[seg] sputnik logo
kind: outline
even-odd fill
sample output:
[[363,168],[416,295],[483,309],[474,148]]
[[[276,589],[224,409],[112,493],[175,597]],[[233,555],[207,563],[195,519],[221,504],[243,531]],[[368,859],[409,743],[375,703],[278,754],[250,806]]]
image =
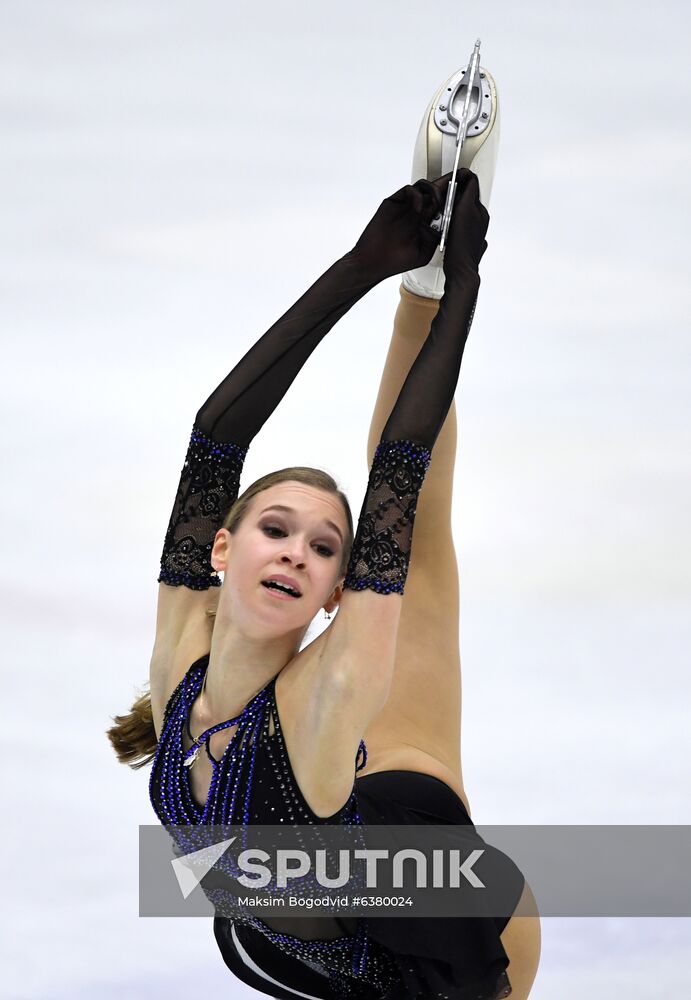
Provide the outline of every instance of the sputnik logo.
[[204,877],[214,866],[217,860],[224,854],[227,849],[237,838],[233,837],[226,840],[215,843],[198,851],[189,853],[171,861],[180,889],[185,899],[191,894]]

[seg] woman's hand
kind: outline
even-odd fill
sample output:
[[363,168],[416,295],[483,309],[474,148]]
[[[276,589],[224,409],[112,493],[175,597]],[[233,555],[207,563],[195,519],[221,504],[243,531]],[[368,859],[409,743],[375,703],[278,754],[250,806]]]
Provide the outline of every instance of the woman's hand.
[[[442,258],[442,265],[445,276],[467,270],[477,272],[480,261],[487,247],[485,236],[489,222],[489,213],[479,200],[479,185],[477,175],[466,168],[459,168],[456,179],[457,185],[447,238]],[[450,178],[450,174],[440,179]]]
[[[408,184],[383,201],[357,242],[353,251],[369,270],[387,277],[423,266],[430,262],[440,241],[441,233],[430,225],[434,218],[442,214],[452,171],[433,181],[422,179],[413,184]],[[466,168],[459,168],[456,178],[457,185],[446,245],[442,259],[445,274],[464,266],[472,266],[476,271],[487,244],[484,238],[490,217],[480,202],[477,176]]]
[[428,264],[440,240],[440,232],[431,228],[430,224],[435,217],[442,212],[450,174],[433,182],[422,179],[413,184],[408,184],[383,201],[375,214],[364,230],[352,251],[366,267],[374,273],[387,277]]

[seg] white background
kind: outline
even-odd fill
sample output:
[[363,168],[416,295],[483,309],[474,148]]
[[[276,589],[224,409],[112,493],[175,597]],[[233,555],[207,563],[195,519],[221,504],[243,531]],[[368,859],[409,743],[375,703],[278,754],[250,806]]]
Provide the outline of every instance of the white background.
[[[119,766],[105,736],[112,715],[126,711],[148,676],[161,546],[195,411],[244,351],[355,241],[383,198],[407,182],[420,118],[436,87],[467,59],[476,36],[501,93],[502,132],[481,294],[457,392],[460,436],[454,523],[462,583],[463,763],[475,823],[690,823],[688,756],[690,531],[689,133],[688,12],[682,2],[542,2],[451,5],[441,2],[260,4],[25,0],[3,4],[0,69],[0,229],[3,456],[3,796],[9,831],[3,861],[3,995],[12,998],[162,998],[251,995],[224,967],[208,921],[138,918],[138,824],[155,822],[144,772]],[[321,345],[250,450],[242,483],[288,463],[324,466],[345,487],[357,516],[366,482],[366,433],[399,293],[394,277],[359,302]],[[543,918],[543,957],[531,1000],[611,1000],[683,995],[688,974],[689,920]]]

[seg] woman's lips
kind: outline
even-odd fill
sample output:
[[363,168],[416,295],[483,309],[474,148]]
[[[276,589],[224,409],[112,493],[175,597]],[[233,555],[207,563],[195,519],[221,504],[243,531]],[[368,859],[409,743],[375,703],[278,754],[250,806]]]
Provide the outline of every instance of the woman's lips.
[[290,594],[271,588],[262,585],[262,588],[268,593],[278,599],[291,601],[299,599],[299,598]]

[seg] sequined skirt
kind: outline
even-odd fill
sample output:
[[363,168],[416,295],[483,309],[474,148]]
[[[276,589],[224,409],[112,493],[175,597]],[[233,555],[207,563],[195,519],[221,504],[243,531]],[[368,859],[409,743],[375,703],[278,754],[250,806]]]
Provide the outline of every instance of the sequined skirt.
[[[359,983],[346,976],[340,984],[310,962],[284,953],[257,930],[216,916],[213,929],[224,960],[236,977],[260,992],[285,1000],[299,996],[321,1000],[340,1000],[345,996],[361,1000],[500,1000],[510,995],[509,960],[499,938],[510,917],[366,917],[369,977]],[[364,825],[450,824],[467,827],[470,835],[476,830],[461,800],[449,786],[435,777],[411,771],[391,770],[365,775],[355,780],[358,806]],[[525,882],[522,873],[505,854],[502,877],[507,881],[510,898],[518,904]]]

